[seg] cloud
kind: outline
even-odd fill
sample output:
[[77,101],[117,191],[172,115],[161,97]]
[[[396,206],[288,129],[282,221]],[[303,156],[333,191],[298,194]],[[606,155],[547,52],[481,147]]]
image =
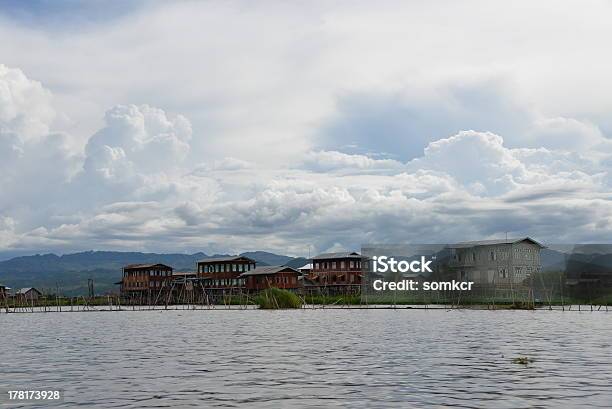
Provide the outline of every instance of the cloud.
[[402,169],[404,165],[400,162],[389,159],[377,159],[371,158],[365,155],[352,155],[336,151],[318,151],[307,153],[301,165],[305,168],[320,172],[325,172],[339,170],[367,171],[386,170],[395,170]]
[[133,105],[125,106],[120,105],[108,110],[105,116],[105,127],[94,134],[89,140],[85,148],[86,158],[84,169],[95,173],[99,170],[108,173],[108,167],[99,168],[98,161],[104,166],[116,162],[120,164],[125,160],[143,172],[150,173],[167,169],[184,160],[189,152],[192,131],[191,125],[187,119],[179,115],[172,117],[168,116],[163,110],[151,107],[147,105],[137,106]]
[[407,87],[398,92],[374,92],[343,95],[339,102],[338,113],[323,126],[319,137],[323,146],[343,148],[347,145],[353,145],[360,149],[368,151],[388,152],[398,159],[410,159],[421,156],[428,143],[464,130],[471,129],[507,135],[516,135],[524,132],[524,126],[532,120],[530,110],[518,102],[510,92],[508,84],[501,79],[472,80],[464,84],[442,84],[426,90],[415,87]]
[[15,239],[14,234],[16,222],[10,217],[0,215],[0,246],[5,247],[5,248],[12,244]]
[[225,157],[225,158],[214,160],[210,163],[206,163],[202,164],[195,168],[194,173],[198,173],[202,174],[207,172],[218,171],[233,171],[251,169],[254,167],[254,164],[250,162],[232,157]]
[[[93,134],[85,148],[81,170],[65,181],[63,193],[79,200],[67,201],[57,197],[52,218],[22,230],[10,214],[2,234],[3,246],[20,250],[30,245],[51,249],[126,248],[163,251],[205,250],[215,252],[239,251],[256,248],[301,255],[307,247],[317,252],[332,248],[356,248],[367,242],[441,241],[498,236],[502,233],[527,234],[541,238],[599,238],[609,234],[612,223],[612,211],[604,205],[610,201],[605,162],[572,152],[540,148],[508,148],[501,136],[488,132],[465,131],[428,143],[421,156],[405,163],[333,151],[313,151],[290,169],[276,168],[259,169],[248,162],[229,157],[193,166],[185,159],[191,139],[190,126],[185,119],[148,106],[118,106],[108,111],[104,126]],[[597,222],[590,217],[592,203],[598,203]],[[565,233],[555,231],[562,219]],[[155,164],[145,163],[147,158],[155,159]],[[552,203],[565,203],[551,209]]]
[[[545,1],[536,8],[524,1],[512,8],[494,8],[482,1],[467,7],[445,4],[418,5],[398,2],[375,8],[363,2],[354,8],[342,3],[311,2],[307,4],[179,2],[137,3],[106,12],[119,17],[83,26],[70,21],[33,27],[9,14],[0,18],[0,37],[13,40],[0,43],[0,55],[53,90],[58,110],[70,115],[58,130],[68,132],[82,144],[101,126],[101,112],[120,103],[145,103],[187,116],[195,129],[190,158],[198,163],[228,156],[262,164],[271,157],[290,165],[311,150],[330,150],[362,154],[385,153],[402,162],[420,156],[427,143],[469,129],[503,135],[508,147],[553,147],[538,144],[537,124],[561,117],[609,130],[609,115],[604,108],[612,103],[608,92],[612,59],[600,54],[611,28],[602,17],[608,15],[611,6],[601,3],[585,8]],[[72,12],[90,19],[100,6],[80,6]],[[67,12],[63,6],[54,6],[32,13],[53,16]],[[565,44],[581,52],[569,58]],[[568,32],[567,27],[581,27],[578,33]],[[228,32],[227,23],[238,28]],[[358,144],[354,151],[346,147]]]
[[78,155],[70,150],[68,138],[66,134],[51,131],[55,116],[51,93],[38,82],[27,78],[21,70],[0,65],[0,186],[2,190],[0,197],[0,216],[7,217],[12,221],[11,235],[16,234],[19,228],[34,228],[46,223],[55,210],[49,205],[61,197],[63,187],[78,170]]
[[51,104],[51,93],[42,87],[41,83],[27,78],[21,70],[13,68],[9,68],[4,65],[0,64],[0,139],[13,135],[23,142],[43,136],[49,133],[49,128],[55,117],[55,112]]
[[462,131],[458,135],[432,142],[425,148],[423,157],[415,159],[410,164],[411,169],[428,169],[442,171],[452,176],[466,187],[475,186],[482,187],[492,194],[498,194],[512,189],[519,182],[529,176],[523,164],[512,155],[511,151],[503,146],[503,137],[490,133],[483,133],[472,131]]
[[[26,11],[33,19],[2,13],[0,25],[0,53],[9,67],[0,68],[0,214],[6,221],[1,229],[2,251],[66,251],[95,248],[222,252],[261,249],[296,254],[342,247],[353,250],[365,241],[434,241],[493,237],[505,234],[529,234],[544,240],[604,240],[611,234],[610,193],[612,183],[609,111],[612,59],[601,53],[612,31],[607,19],[611,6],[602,2],[587,8],[553,1],[536,5],[522,1],[505,8],[480,1],[472,5],[393,3],[374,8],[370,3],[266,3],[162,2],[140,7],[121,7],[88,24],[54,20],[66,10]],[[78,16],[92,14],[79,8]]]
[[594,123],[580,121],[572,118],[556,117],[552,118],[541,118],[533,123],[533,128],[529,131],[538,146],[554,149],[568,151],[587,151],[599,144],[607,144],[611,146],[612,141],[607,139],[602,133],[600,129]]
[[520,100],[507,78],[469,80],[459,86],[455,83],[438,85],[425,90],[412,87],[389,93],[378,92],[347,94],[340,97],[337,113],[326,121],[318,136],[319,143],[328,149],[337,149],[356,152],[382,152],[395,159],[406,160],[420,157],[429,143],[465,130],[472,130],[502,135],[509,148],[543,148],[557,150],[586,152],[594,148],[611,150],[612,143],[593,122],[565,117],[550,117],[538,111],[535,107]]

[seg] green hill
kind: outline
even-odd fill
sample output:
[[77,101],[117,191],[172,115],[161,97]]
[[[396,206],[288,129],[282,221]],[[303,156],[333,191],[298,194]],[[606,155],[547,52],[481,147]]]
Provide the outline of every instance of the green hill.
[[[64,255],[48,254],[16,257],[5,261],[0,262],[0,283],[14,289],[26,287],[34,287],[49,293],[56,293],[58,288],[61,294],[69,296],[86,294],[88,279],[94,280],[94,289],[97,294],[104,294],[110,292],[118,291],[118,286],[113,284],[121,279],[121,268],[127,264],[146,263],[163,263],[171,266],[177,271],[195,271],[197,261],[212,257],[225,256],[220,254],[208,255],[203,253],[187,254],[163,254],[134,252],[88,251]],[[257,261],[259,265],[290,265],[295,268],[307,263],[306,259],[289,257],[261,251],[244,253],[242,254]]]

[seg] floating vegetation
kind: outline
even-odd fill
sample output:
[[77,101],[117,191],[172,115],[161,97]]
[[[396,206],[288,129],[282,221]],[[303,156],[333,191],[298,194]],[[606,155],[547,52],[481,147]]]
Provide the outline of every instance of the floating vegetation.
[[512,359],[512,362],[516,364],[527,365],[534,362],[534,359],[529,357],[516,357]]
[[258,295],[256,299],[256,304],[262,309],[294,309],[302,307],[302,300],[295,294],[289,291],[276,288],[269,288]]

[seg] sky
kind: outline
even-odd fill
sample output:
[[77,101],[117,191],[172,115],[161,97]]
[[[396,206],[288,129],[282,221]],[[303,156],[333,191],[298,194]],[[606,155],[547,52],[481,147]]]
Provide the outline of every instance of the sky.
[[230,253],[261,250],[297,256],[344,249],[357,250],[365,243],[440,243],[476,239],[529,236],[544,242],[609,242],[612,233],[612,55],[607,51],[612,33],[612,3],[601,1],[432,2],[368,1],[212,1],[198,2],[90,1],[0,1],[0,258],[45,252],[66,253],[85,250]]

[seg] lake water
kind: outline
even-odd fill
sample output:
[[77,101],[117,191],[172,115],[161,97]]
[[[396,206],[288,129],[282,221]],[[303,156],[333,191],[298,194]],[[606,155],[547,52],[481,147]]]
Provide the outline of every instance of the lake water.
[[[514,408],[529,407],[612,407],[612,312],[421,310],[325,310],[282,311],[236,310],[86,312],[35,314],[0,314],[0,389],[65,389],[65,400],[55,407],[83,405],[102,408],[157,407],[180,407],[316,408],[334,406],[355,408],[440,406]],[[527,356],[535,360],[529,365],[513,364],[512,357]],[[44,407],[30,404],[21,407]]]

